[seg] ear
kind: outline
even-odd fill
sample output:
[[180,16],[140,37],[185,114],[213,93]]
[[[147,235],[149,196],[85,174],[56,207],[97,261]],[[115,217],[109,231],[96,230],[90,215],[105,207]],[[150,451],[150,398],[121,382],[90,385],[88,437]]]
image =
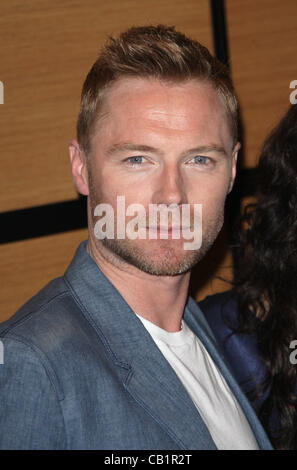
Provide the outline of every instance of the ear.
[[235,180],[236,174],[236,169],[237,163],[238,153],[241,147],[241,146],[240,142],[237,142],[233,150],[232,154],[231,173],[231,177],[228,190],[228,195],[231,191]]
[[79,144],[76,140],[72,140],[69,145],[69,152],[72,171],[72,175],[74,183],[78,192],[83,195],[89,195],[88,181],[88,177],[86,161],[86,157],[84,153],[80,148]]

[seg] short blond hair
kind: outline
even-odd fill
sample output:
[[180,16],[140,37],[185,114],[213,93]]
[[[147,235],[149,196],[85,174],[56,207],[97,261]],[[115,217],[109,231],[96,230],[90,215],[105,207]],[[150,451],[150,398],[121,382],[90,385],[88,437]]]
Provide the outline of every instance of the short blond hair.
[[90,143],[96,123],[100,115],[104,95],[116,80],[126,77],[154,78],[173,83],[178,83],[192,79],[196,79],[210,83],[222,98],[227,114],[234,145],[237,141],[238,125],[238,103],[227,67],[209,53],[207,48],[203,46],[197,41],[187,37],[172,26],[157,25],[151,26],[132,27],[115,38],[111,37],[102,49],[98,58],[87,75],[82,89],[80,110],[77,123],[77,139],[82,149],[87,156],[90,152]]

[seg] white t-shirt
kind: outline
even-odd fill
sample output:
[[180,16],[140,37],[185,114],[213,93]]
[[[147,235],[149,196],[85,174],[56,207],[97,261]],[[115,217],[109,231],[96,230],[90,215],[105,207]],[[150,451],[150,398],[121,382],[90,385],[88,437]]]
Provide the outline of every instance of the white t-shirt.
[[258,450],[259,448],[248,422],[239,405],[213,361],[203,345],[186,324],[182,320],[182,329],[177,332],[168,332],[140,316],[137,315],[167,360],[174,370],[186,389],[205,423],[218,449],[223,450]]

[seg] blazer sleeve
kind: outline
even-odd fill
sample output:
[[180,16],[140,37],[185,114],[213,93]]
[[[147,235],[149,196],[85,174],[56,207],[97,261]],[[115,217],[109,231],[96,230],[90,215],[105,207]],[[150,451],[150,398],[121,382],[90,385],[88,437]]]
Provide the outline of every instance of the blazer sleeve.
[[66,439],[64,423],[61,407],[54,385],[41,359],[36,351],[17,337],[6,337],[0,338],[2,342],[4,355],[0,368],[0,450],[6,450],[10,449],[21,450],[44,449],[64,449],[66,445]]

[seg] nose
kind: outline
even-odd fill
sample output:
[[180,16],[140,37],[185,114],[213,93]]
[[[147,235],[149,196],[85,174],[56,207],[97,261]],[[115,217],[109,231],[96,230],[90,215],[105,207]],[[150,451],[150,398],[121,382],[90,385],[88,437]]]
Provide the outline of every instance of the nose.
[[179,205],[187,202],[184,188],[184,184],[182,175],[180,169],[175,165],[166,165],[163,169],[157,180],[152,202],[155,204],[167,204],[165,205],[175,204]]

